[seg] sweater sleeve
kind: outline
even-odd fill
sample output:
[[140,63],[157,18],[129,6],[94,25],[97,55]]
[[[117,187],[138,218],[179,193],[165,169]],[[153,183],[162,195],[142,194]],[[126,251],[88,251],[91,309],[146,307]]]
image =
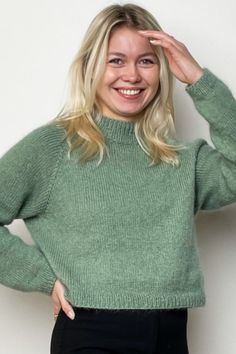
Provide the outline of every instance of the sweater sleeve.
[[219,79],[208,69],[204,67],[204,74],[198,81],[193,84],[186,86],[186,90],[191,97],[197,110],[207,121],[209,125],[210,136],[215,148],[211,147],[204,139],[197,139],[196,147],[197,149],[195,164],[195,213],[199,210],[204,210],[217,209],[229,204],[236,202],[236,102],[231,92],[225,84]]
[[7,151],[0,159],[0,283],[11,288],[23,291],[39,291],[47,294],[51,294],[56,279],[55,275],[40,249],[35,245],[28,245],[20,238],[10,232],[6,225],[10,224],[14,219],[24,219],[34,217],[40,214],[45,209],[54,178],[57,168],[59,155],[61,150],[59,145],[54,143],[55,137],[52,136],[52,127],[45,125],[35,129],[29,133]]

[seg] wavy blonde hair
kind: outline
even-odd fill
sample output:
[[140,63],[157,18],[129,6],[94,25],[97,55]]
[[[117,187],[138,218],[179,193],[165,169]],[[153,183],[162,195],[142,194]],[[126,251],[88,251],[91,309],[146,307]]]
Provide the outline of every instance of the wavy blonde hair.
[[[105,69],[109,40],[112,31],[122,25],[130,26],[139,30],[162,30],[155,18],[145,9],[137,5],[128,3],[124,5],[116,4],[108,6],[98,13],[89,26],[82,41],[80,48],[71,65],[69,71],[69,92],[68,97],[62,109],[53,121],[56,121],[56,125],[61,126],[65,129],[67,142],[70,148],[68,154],[69,158],[72,151],[76,148],[80,148],[81,153],[80,160],[82,162],[96,158],[99,154],[98,166],[101,162],[105,152],[109,154],[107,146],[103,134],[95,120],[100,118],[103,114],[99,111],[99,107],[96,96],[97,87]],[[176,145],[168,144],[164,139],[175,139],[176,133],[174,122],[174,111],[172,95],[173,93],[173,76],[169,68],[164,52],[160,46],[155,46],[153,49],[158,59],[160,67],[160,79],[159,88],[156,95],[145,109],[142,118],[135,122],[134,132],[139,145],[152,160],[149,166],[155,165],[162,161],[178,166],[179,162],[177,151],[186,147],[182,145]]]

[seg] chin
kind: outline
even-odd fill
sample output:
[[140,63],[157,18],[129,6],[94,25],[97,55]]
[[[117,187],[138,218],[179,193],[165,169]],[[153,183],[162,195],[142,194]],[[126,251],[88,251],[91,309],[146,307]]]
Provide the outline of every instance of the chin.
[[132,111],[131,110],[123,111],[119,110],[118,109],[117,114],[123,115],[129,117],[136,116],[141,113],[144,109],[145,108],[140,108],[140,109]]

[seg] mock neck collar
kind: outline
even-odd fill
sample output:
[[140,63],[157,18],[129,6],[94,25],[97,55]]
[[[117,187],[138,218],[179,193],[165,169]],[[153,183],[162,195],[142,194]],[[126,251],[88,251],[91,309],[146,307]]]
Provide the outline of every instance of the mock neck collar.
[[[103,116],[96,116],[95,119],[96,124],[100,127],[103,132],[104,135],[106,140],[120,143],[127,144],[139,144],[136,138],[135,133],[135,121],[128,121],[115,119],[109,116],[101,115]],[[172,144],[177,142],[179,140],[175,137],[174,137],[168,136],[170,137],[165,138],[166,142]]]
[[135,122],[128,121],[115,119],[108,116],[103,115],[95,118],[96,123],[101,129],[106,139],[117,142],[121,143],[128,144],[138,143],[135,134]]

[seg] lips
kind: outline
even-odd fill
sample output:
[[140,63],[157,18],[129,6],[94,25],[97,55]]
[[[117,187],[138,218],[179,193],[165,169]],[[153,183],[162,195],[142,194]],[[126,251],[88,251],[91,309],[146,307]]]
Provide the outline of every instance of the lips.
[[143,88],[114,88],[119,95],[120,96],[123,98],[130,99],[134,99],[139,98],[144,90]]

